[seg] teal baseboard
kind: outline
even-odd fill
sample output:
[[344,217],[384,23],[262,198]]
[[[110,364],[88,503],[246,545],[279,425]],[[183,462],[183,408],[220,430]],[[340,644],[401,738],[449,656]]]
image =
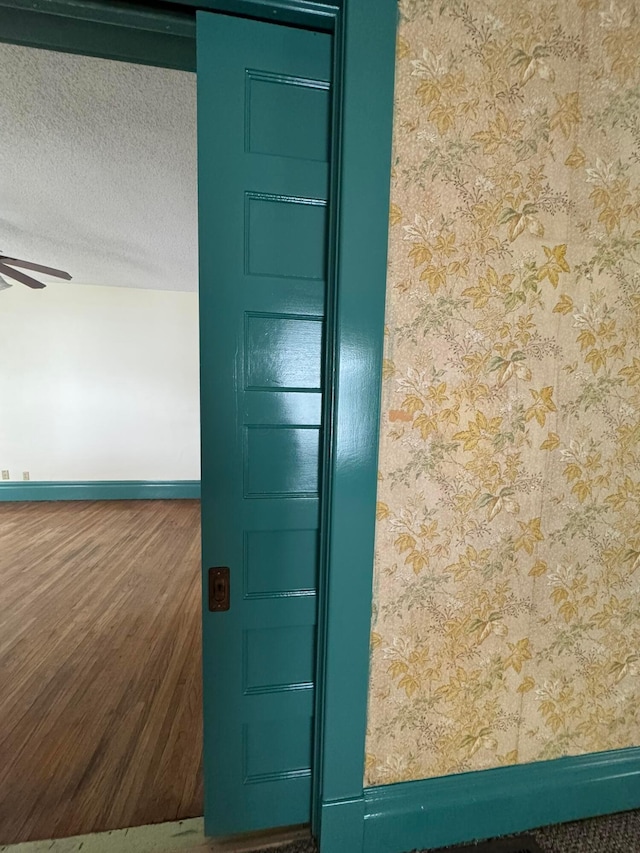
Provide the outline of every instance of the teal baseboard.
[[321,830],[320,834],[319,853],[363,853],[364,810],[365,806],[364,797],[352,799],[322,803],[320,818]]
[[189,499],[200,499],[200,481],[46,481],[0,481],[0,502],[30,501],[109,500]]
[[[437,848],[520,832],[542,826],[624,811],[640,807],[640,748],[625,749],[566,758],[365,789],[360,819],[353,800],[324,804],[322,821],[321,853],[403,853],[407,851]],[[332,830],[343,822],[350,825],[351,846],[347,851]],[[328,839],[324,844],[325,813],[328,818]],[[355,824],[360,820],[363,825],[359,833]],[[344,822],[339,819],[339,811],[344,811]]]

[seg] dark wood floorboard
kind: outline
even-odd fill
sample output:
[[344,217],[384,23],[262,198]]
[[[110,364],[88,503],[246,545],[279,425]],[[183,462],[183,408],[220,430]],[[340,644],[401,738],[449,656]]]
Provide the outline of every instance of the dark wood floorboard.
[[139,501],[0,503],[0,844],[67,836],[202,815],[201,729],[200,550],[199,501]]

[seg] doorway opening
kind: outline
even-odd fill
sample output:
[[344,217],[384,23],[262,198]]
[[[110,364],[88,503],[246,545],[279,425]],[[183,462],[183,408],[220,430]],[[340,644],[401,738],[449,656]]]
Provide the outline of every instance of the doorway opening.
[[71,282],[33,273],[46,287],[36,290],[7,276],[0,278],[1,360],[0,493],[0,754],[0,844],[67,836],[202,815],[198,339],[195,73],[0,43],[0,147],[5,158],[0,177],[0,253],[69,271]]

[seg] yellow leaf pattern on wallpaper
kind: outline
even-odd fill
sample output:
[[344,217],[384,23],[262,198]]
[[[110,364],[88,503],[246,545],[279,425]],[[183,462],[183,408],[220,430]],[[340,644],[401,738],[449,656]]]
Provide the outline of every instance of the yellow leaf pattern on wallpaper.
[[636,745],[640,738],[640,192],[640,7],[632,0],[401,0],[390,234],[390,249],[366,783],[375,785]]

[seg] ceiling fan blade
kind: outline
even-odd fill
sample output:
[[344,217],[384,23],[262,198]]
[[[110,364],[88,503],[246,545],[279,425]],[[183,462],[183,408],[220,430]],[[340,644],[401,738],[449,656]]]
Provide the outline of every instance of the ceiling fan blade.
[[71,275],[66,272],[45,266],[4,256],[0,256],[0,262],[4,263],[8,265],[31,270],[67,280],[71,280],[72,279]]
[[1,261],[0,262],[0,275],[8,277],[26,285],[31,288],[36,289],[42,289],[46,287],[46,285],[22,273],[12,269]]

